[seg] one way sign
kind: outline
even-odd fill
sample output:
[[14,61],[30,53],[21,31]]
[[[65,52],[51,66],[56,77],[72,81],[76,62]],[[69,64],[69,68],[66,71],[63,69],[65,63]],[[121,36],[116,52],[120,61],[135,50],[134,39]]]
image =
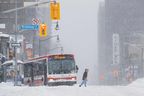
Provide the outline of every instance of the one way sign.
[[14,47],[21,47],[21,43],[11,43],[11,46]]

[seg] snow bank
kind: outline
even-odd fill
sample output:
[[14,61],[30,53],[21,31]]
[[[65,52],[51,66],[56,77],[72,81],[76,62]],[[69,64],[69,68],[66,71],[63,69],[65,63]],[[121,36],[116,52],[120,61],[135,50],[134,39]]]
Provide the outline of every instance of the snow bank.
[[3,82],[1,84],[0,82],[0,87],[12,86],[15,85],[11,82],[5,82],[7,83]]
[[144,78],[140,79],[138,79],[127,86],[134,87],[143,87],[144,89]]
[[32,87],[26,86],[13,86],[13,84],[11,83],[0,83],[0,96],[144,96],[144,93],[143,88],[136,86],[140,84],[140,83],[144,84],[144,80],[137,80],[137,81],[128,86],[91,86],[83,87],[85,86],[79,87],[78,85],[72,86],[55,86],[51,87],[47,86],[36,86]]
[[97,96],[95,92],[95,88],[94,86],[84,87],[78,87],[78,85],[74,86],[56,86],[52,87],[44,86],[34,86],[36,87],[23,86],[19,87],[21,86],[12,86],[7,83],[1,83],[0,86],[0,96]]

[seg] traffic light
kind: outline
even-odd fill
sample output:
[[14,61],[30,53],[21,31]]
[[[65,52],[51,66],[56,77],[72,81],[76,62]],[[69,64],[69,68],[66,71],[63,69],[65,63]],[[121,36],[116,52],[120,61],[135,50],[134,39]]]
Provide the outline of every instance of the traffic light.
[[39,31],[39,36],[42,37],[46,37],[47,35],[47,25],[45,24],[40,24]]
[[9,49],[9,58],[10,60],[13,59],[14,55],[14,53],[12,49]]
[[51,2],[50,5],[50,11],[51,19],[54,20],[60,20],[60,3],[55,2]]

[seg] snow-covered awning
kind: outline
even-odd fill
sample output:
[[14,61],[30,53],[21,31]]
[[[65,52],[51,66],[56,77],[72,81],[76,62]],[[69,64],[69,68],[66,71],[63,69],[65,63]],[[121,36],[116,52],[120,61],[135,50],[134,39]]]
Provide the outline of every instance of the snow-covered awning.
[[[10,60],[5,62],[1,65],[12,64],[13,64],[14,60]],[[17,60],[18,65],[19,64],[22,64],[24,62],[20,60]]]
[[9,37],[11,36],[7,34],[3,34],[1,31],[0,33],[0,37]]

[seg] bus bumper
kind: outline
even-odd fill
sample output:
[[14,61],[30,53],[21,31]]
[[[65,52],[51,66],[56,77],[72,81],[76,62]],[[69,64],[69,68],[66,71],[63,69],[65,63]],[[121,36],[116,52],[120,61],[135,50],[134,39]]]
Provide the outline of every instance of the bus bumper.
[[77,83],[76,81],[65,81],[63,82],[48,82],[48,86],[56,86],[63,85],[67,85],[71,86]]

